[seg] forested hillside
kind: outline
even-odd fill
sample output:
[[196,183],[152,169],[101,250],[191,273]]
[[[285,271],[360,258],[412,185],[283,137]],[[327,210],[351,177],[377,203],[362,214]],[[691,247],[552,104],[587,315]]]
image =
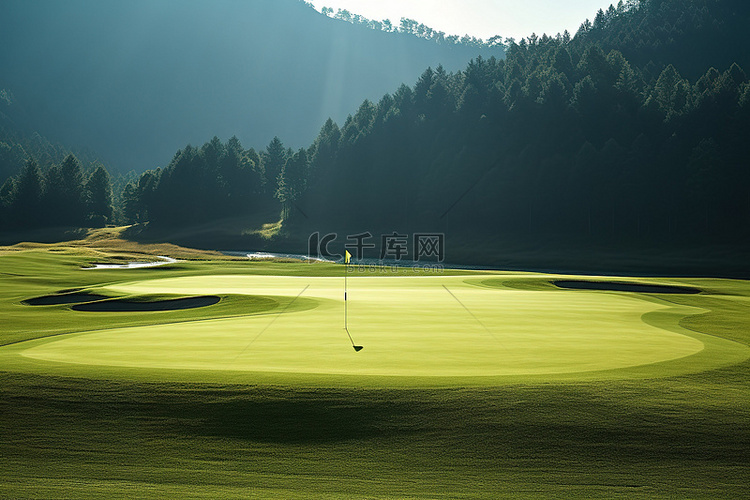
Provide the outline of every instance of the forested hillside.
[[88,168],[94,168],[101,162],[94,153],[80,149],[72,150],[60,144],[53,143],[32,129],[25,130],[17,124],[24,111],[16,106],[14,95],[6,89],[0,89],[0,186],[9,177],[18,174],[27,161],[33,158],[44,171],[56,163],[59,163],[70,154],[74,153],[81,162]]
[[297,148],[310,143],[327,116],[341,121],[364,98],[378,98],[404,81],[413,81],[427,66],[441,64],[457,71],[478,54],[503,56],[503,48],[426,40],[410,32],[383,32],[323,15],[299,0],[249,1],[225,0],[207,2],[194,0],[171,2],[97,0],[39,1],[5,0],[0,18],[0,89],[12,93],[17,125],[24,134],[34,132],[74,149],[91,149],[116,170],[141,172],[167,163],[172,155],[186,143],[198,144],[217,134],[224,139],[236,135],[248,144],[264,145],[277,135]]
[[200,147],[188,146],[178,151],[167,166],[146,172],[122,192],[124,222],[148,222],[152,236],[240,215],[272,214],[265,223],[283,219],[281,232],[268,240],[229,235],[218,242],[195,232],[191,244],[304,251],[307,236],[314,231],[382,234],[439,231],[451,242],[451,261],[498,263],[493,250],[505,246],[548,248],[562,245],[584,256],[591,246],[606,246],[627,252],[639,248],[694,248],[720,244],[742,249],[750,240],[750,145],[750,82],[744,70],[749,52],[742,27],[750,21],[750,8],[736,0],[641,0],[618,4],[583,23],[577,35],[531,36],[508,47],[506,59],[476,58],[460,71],[449,71],[439,64],[424,71],[413,86],[403,84],[376,101],[366,100],[341,125],[328,118],[311,146],[291,149],[276,137],[260,149],[245,149],[236,136],[224,143],[216,137]]
[[[376,103],[367,101],[340,127],[327,125],[312,148],[310,174],[303,193],[295,201],[304,214],[290,212],[301,228],[346,231],[362,228],[373,232],[442,230],[465,244],[468,240],[483,248],[499,242],[537,242],[549,238],[556,242],[624,244],[746,242],[750,225],[750,150],[747,139],[750,128],[750,86],[742,66],[733,62],[747,59],[747,42],[738,26],[747,25],[749,9],[742,2],[725,0],[660,1],[644,0],[601,11],[592,26],[586,22],[572,41],[567,35],[531,37],[509,47],[506,60],[476,59],[462,72],[427,70],[413,87],[404,86]],[[691,37],[702,41],[700,59],[707,62],[699,76],[687,79],[671,61],[695,75],[695,64],[687,64],[683,46],[672,41]],[[635,55],[632,60],[619,51],[616,40]],[[723,31],[719,39],[734,42],[726,45],[715,42],[717,30]]]
[[734,62],[745,68],[750,65],[750,43],[746,35],[748,15],[750,4],[741,0],[707,0],[678,2],[670,0],[649,1],[627,0],[605,10],[600,10],[592,20],[583,23],[573,43],[580,47],[596,42],[606,53],[614,49],[620,51],[631,63],[647,73],[647,78],[657,77],[662,68],[671,64],[685,77],[692,81],[701,77],[709,67],[730,67]]
[[[14,96],[6,90],[0,90],[0,229],[11,242],[13,232],[57,226],[100,226],[118,221],[113,207],[119,204],[119,193],[136,174],[118,175],[112,180],[106,167],[92,152],[83,150],[72,151],[64,146],[53,143],[35,131],[24,132],[16,123],[22,110],[14,107]],[[113,197],[113,189],[118,193]]]
[[75,156],[70,155],[44,172],[33,159],[29,159],[19,174],[6,180],[0,188],[0,229],[21,231],[43,227],[65,226],[82,227],[99,227],[113,220],[112,182],[107,171],[101,164],[89,173],[84,171]]

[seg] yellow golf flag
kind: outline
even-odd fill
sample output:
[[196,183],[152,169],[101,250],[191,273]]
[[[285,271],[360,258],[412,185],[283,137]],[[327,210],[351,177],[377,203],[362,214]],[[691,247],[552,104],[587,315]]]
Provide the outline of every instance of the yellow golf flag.
[[351,255],[348,251],[349,250],[345,250],[345,264],[349,264],[350,263]]

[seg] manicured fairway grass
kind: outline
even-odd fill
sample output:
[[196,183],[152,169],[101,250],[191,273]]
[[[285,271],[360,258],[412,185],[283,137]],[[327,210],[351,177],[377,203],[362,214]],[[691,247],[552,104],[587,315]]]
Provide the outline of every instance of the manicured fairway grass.
[[[694,286],[704,291],[696,296],[561,290],[549,282],[559,277],[531,274],[452,271],[441,274],[406,271],[350,274],[350,331],[366,349],[355,354],[343,330],[342,265],[230,262],[181,263],[154,269],[79,271],[88,258],[77,250],[36,250],[0,255],[0,312],[3,318],[0,357],[0,497],[228,497],[330,498],[671,497],[735,498],[744,495],[750,457],[750,411],[748,347],[750,336],[750,285],[741,281],[702,279],[647,279],[643,282]],[[70,305],[28,306],[22,300],[78,288],[104,296],[157,300],[203,295],[221,296],[219,304],[197,309],[141,313],[72,311]]]

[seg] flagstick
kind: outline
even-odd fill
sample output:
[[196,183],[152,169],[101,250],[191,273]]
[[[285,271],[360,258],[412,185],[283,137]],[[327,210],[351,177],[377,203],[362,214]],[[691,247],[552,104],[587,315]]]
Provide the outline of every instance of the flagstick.
[[356,345],[348,329],[348,283],[347,279],[348,277],[348,273],[349,261],[350,257],[347,252],[345,255],[345,270],[344,303],[344,308],[345,330],[355,351],[359,351],[363,349],[364,346]]

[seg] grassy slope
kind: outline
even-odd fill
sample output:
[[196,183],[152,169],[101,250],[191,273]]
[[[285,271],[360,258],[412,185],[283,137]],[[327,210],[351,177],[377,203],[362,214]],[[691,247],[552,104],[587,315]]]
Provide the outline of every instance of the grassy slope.
[[[342,389],[154,383],[76,379],[0,373],[0,495],[7,497],[237,497],[331,498],[372,497],[643,497],[737,498],[745,495],[750,459],[750,363],[685,376],[644,381],[620,380],[454,389]],[[124,278],[117,271],[71,272],[89,257],[76,250],[57,252],[35,250],[0,257],[0,312],[3,318],[3,342],[81,328],[74,323],[65,324],[65,308],[57,309],[40,324],[28,326],[12,313],[16,301],[51,291]],[[711,297],[683,296],[669,299],[681,304],[707,306],[712,311],[682,320],[685,327],[750,344],[750,293],[744,281],[691,280],[716,292]],[[328,266],[271,263],[252,266],[221,262],[221,272],[325,275],[333,270]],[[180,263],[175,269],[130,270],[152,278],[180,273],[187,276],[202,273],[201,266]]]

